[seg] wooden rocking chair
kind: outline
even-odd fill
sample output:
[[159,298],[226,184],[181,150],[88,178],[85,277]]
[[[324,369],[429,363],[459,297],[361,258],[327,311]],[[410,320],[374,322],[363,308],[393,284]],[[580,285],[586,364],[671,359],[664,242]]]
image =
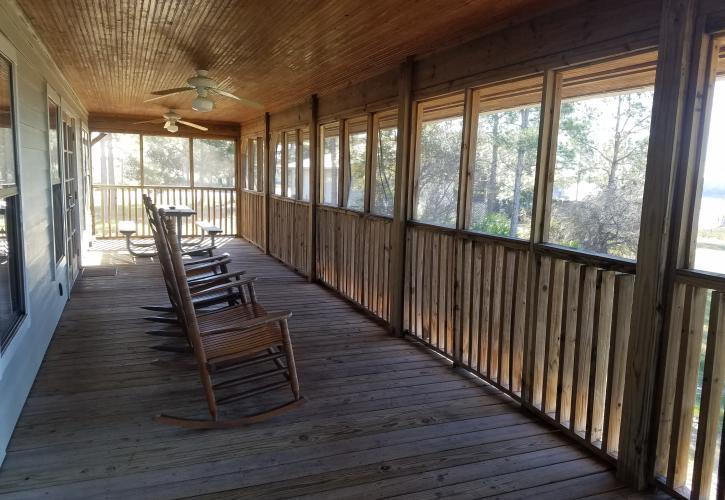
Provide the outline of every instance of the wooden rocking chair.
[[[287,321],[291,312],[268,313],[258,304],[242,304],[198,315],[193,303],[193,297],[172,222],[165,219],[161,210],[163,240],[167,246],[175,279],[170,285],[174,296],[173,302],[179,304],[178,315],[193,351],[206,397],[210,418],[206,419],[185,418],[161,414],[154,417],[157,422],[189,429],[204,429],[237,427],[264,420],[295,408],[305,402],[301,395]],[[242,417],[226,420],[217,418],[219,405],[235,402],[287,386],[291,388],[293,399],[273,408]],[[219,380],[212,380],[230,373],[267,362],[273,363],[273,368],[265,371]],[[247,386],[242,392],[229,393],[229,389]],[[258,386],[262,380],[276,378],[282,379]]]
[[[225,303],[229,305],[246,302],[243,287],[255,278],[244,277],[245,271],[229,272],[227,266],[231,261],[228,254],[192,260],[184,263],[190,286],[195,294],[194,301],[195,308],[203,308]],[[162,223],[160,214],[148,195],[143,195],[144,206],[157,249],[157,255],[162,266],[162,271],[167,274],[173,272],[170,267],[170,261],[164,253],[168,251],[168,246],[163,242],[160,227]],[[142,308],[153,311],[171,313],[175,312],[171,295],[168,285],[169,276],[164,276],[171,305],[147,305]],[[146,318],[149,320],[164,323],[176,323],[176,319],[162,316]],[[217,287],[229,283],[234,283],[239,286],[221,290]]]

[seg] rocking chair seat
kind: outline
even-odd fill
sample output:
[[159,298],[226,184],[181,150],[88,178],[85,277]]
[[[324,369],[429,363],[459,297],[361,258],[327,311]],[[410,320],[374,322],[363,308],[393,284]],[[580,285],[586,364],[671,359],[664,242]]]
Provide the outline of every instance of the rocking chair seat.
[[222,359],[227,360],[231,357],[238,358],[247,357],[264,351],[271,348],[275,348],[283,345],[282,334],[278,324],[267,324],[242,331],[236,330],[207,334],[201,331],[201,338],[207,358],[208,363],[212,364]]
[[267,313],[263,306],[258,303],[246,303],[227,307],[198,314],[197,319],[200,331],[203,332],[224,328],[232,327],[240,322],[263,316]]

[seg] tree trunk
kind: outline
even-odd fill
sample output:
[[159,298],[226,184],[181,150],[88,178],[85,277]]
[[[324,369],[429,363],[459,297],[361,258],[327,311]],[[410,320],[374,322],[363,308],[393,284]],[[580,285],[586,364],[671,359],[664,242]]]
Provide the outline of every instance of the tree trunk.
[[[622,132],[620,129],[622,114],[622,106],[624,97],[620,94],[617,101],[617,111],[616,113],[614,141],[612,149],[612,155],[609,167],[608,176],[607,189],[605,193],[605,201],[611,200],[614,197],[618,196],[617,192],[616,177],[618,172],[620,151],[622,138]],[[609,250],[608,232],[603,224],[599,224],[597,234],[596,251],[607,254]]]
[[101,176],[100,183],[103,184],[108,184],[108,171],[107,144],[111,138],[109,137],[102,139],[99,145],[101,154],[100,165]]
[[512,204],[512,211],[510,231],[509,236],[516,237],[518,229],[519,221],[521,190],[521,178],[523,173],[525,156],[526,150],[523,141],[523,136],[529,125],[528,122],[529,109],[525,108],[520,111],[520,131],[517,152],[517,160],[514,181],[514,190]]
[[618,98],[614,140],[612,157],[608,177],[608,188],[610,191],[615,188],[616,177],[618,169],[619,155],[621,144],[622,132],[620,131],[620,127],[622,112],[622,104],[623,96],[620,95]]
[[486,191],[486,214],[495,212],[497,208],[497,179],[498,157],[499,127],[499,121],[500,119],[498,114],[493,114],[492,144],[491,165]]

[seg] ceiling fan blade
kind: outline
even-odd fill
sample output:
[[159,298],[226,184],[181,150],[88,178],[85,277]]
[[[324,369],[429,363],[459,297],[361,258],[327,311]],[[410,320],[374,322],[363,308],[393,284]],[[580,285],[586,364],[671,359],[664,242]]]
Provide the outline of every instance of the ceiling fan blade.
[[161,119],[157,119],[142,121],[132,123],[135,124],[133,125],[152,123],[162,123],[166,120],[163,118],[159,118]]
[[[170,89],[163,94],[144,100],[144,102],[149,102],[157,100],[162,99],[170,95],[177,93],[182,93],[188,91],[194,90],[195,89],[190,87],[188,88]],[[157,94],[163,91],[156,91],[158,92],[153,92],[153,94]]]
[[184,125],[204,131],[208,131],[208,128],[189,122],[181,120],[177,120],[177,123],[184,124]]
[[194,90],[194,87],[187,86],[183,87],[155,91],[149,92],[153,95],[162,96],[193,90]]
[[209,90],[225,97],[231,98],[241,102],[244,105],[252,108],[261,109],[263,108],[263,105],[255,101],[239,97],[231,93],[222,90],[216,89],[209,89]]

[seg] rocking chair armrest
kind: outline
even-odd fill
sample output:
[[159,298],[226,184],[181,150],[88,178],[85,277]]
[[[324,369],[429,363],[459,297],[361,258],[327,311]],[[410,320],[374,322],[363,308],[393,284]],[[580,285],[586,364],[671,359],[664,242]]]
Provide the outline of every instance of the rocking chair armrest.
[[246,271],[235,271],[222,274],[217,274],[194,279],[194,280],[189,282],[189,287],[193,290],[198,287],[202,287],[211,283],[215,283],[219,281],[224,282],[224,280],[228,281],[246,274]]
[[287,320],[293,314],[289,311],[282,311],[278,312],[271,312],[259,317],[240,322],[232,327],[223,328],[205,331],[200,333],[203,336],[208,336],[225,333],[238,332],[265,325]]
[[190,261],[184,262],[184,266],[192,266],[197,264],[201,264],[210,262],[214,262],[228,258],[231,256],[227,253],[225,253],[218,255],[204,258],[196,259]]
[[240,286],[253,284],[257,278],[253,276],[244,276],[246,277],[241,277],[237,280],[232,281],[219,285],[212,286],[208,288],[201,287],[200,289],[194,288],[191,292],[191,297],[194,298],[205,295],[240,287]]
[[218,261],[206,263],[203,263],[185,267],[185,271],[188,272],[211,269],[214,269],[222,265],[231,263],[231,258],[227,257]]

